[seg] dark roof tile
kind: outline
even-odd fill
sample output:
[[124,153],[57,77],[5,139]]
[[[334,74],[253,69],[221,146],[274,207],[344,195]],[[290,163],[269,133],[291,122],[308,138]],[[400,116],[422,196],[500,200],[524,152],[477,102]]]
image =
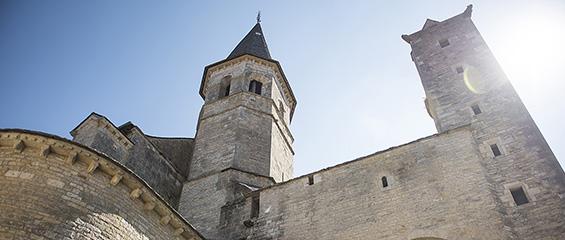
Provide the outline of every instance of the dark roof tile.
[[270,60],[272,59],[268,49],[266,41],[264,37],[260,23],[257,23],[251,30],[239,43],[226,59],[232,59],[243,55],[248,54],[258,57]]

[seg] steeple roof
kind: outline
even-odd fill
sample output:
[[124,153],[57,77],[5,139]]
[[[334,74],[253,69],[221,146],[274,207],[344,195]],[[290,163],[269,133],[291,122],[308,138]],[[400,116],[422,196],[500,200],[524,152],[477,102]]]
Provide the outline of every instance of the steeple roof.
[[279,79],[283,89],[287,89],[284,91],[285,97],[287,93],[291,103],[291,109],[290,113],[291,120],[296,106],[296,100],[289,83],[279,62],[273,59],[270,54],[267,45],[260,23],[260,16],[258,16],[257,22],[254,26],[239,43],[226,59],[214,63],[206,66],[203,73],[201,81],[199,93],[202,98],[205,99],[205,88],[210,75],[208,74],[210,70],[217,71],[217,67],[226,64],[230,64],[235,63],[230,60],[240,57],[247,60],[251,59],[264,60],[263,63],[271,67],[280,74],[280,79]]
[[261,26],[259,22],[251,29],[251,30],[239,43],[226,59],[227,60],[231,59],[247,54],[262,58],[269,60],[273,60],[272,59],[268,49],[266,41],[263,34]]

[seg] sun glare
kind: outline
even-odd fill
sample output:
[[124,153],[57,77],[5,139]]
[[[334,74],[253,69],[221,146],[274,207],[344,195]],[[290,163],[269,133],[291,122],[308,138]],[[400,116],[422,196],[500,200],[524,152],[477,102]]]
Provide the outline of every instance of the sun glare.
[[538,95],[547,93],[547,91],[556,91],[565,87],[563,76],[563,70],[565,70],[565,44],[562,43],[565,38],[565,16],[549,9],[541,10],[533,10],[523,15],[512,17],[512,22],[496,32],[496,37],[499,45],[492,49],[507,75],[512,83],[519,91],[529,95],[532,94]]

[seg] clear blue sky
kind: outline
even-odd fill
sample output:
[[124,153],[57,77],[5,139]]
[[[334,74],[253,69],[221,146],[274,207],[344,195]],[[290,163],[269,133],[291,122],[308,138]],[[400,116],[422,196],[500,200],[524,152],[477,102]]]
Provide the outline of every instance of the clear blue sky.
[[562,42],[564,38],[565,4],[560,1],[498,1],[236,1],[41,1],[0,0],[0,128],[21,128],[37,130],[70,138],[68,132],[93,111],[106,116],[117,125],[131,120],[149,135],[193,137],[202,100],[197,93],[204,66],[224,59],[254,24],[257,9],[262,11],[262,25],[272,56],[281,62],[299,102],[291,128],[295,137],[295,176],[333,165],[435,133],[433,122],[426,114],[423,102],[424,93],[417,73],[409,55],[411,49],[399,36],[420,30],[426,18],[442,20],[462,12],[469,3],[474,3],[473,20],[504,68],[562,165],[565,161],[565,129],[561,122],[565,117],[565,101],[561,97],[565,91],[565,52]]

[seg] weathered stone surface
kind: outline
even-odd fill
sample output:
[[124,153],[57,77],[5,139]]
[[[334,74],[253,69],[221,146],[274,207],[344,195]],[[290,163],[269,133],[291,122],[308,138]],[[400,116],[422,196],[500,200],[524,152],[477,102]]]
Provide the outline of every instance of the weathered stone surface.
[[[112,160],[73,143],[39,133],[9,130],[1,130],[0,135],[0,212],[0,239],[202,239],[198,233],[162,200],[158,199],[156,194],[126,169]],[[13,151],[12,145],[21,138],[26,145],[25,151]],[[148,211],[143,208],[144,202],[151,199],[161,207]],[[138,198],[132,199],[128,196],[132,188],[141,189],[142,193]],[[111,184],[112,176],[117,173],[124,174],[124,180]],[[166,224],[160,224],[161,215],[166,215],[172,219]],[[79,151],[75,163],[69,163],[67,158]],[[39,155],[48,145],[51,152],[47,157]],[[88,173],[88,169],[92,162],[98,163],[97,168]]]
[[222,222],[227,218],[222,216],[221,210],[227,203],[239,199],[247,193],[253,191],[248,187],[262,188],[272,185],[274,181],[270,178],[265,177],[243,172],[236,169],[228,169],[218,173],[187,182],[184,186],[181,201],[179,204],[179,212],[201,233],[208,239],[224,239],[221,234],[224,227]]
[[183,182],[185,178],[173,165],[170,160],[166,159],[145,136],[137,127],[126,133],[128,137],[134,144],[132,151],[130,151],[124,164],[143,179],[172,206],[177,207]]
[[[179,210],[200,232],[210,239],[222,239],[222,224],[221,210],[224,205],[241,197],[252,189],[263,188],[292,177],[292,159],[294,154],[291,145],[293,141],[288,125],[290,118],[288,102],[278,85],[277,70],[264,65],[260,59],[250,60],[243,56],[225,63],[226,67],[210,72],[210,78],[205,81],[206,100],[200,115],[188,179],[183,188]],[[248,91],[252,80],[262,82],[261,94]],[[229,85],[229,96],[224,96]]]
[[[172,209],[174,208],[208,239],[399,239],[422,240],[463,239],[565,239],[565,175],[546,142],[470,19],[471,6],[462,13],[444,21],[427,20],[421,31],[401,37],[412,46],[411,56],[420,75],[426,95],[425,105],[438,130],[438,134],[293,179],[293,136],[288,128],[297,102],[279,63],[274,59],[242,53],[205,67],[200,93],[205,100],[198,121],[196,138],[165,138],[148,136],[130,122],[117,128],[103,116],[93,113],[71,132],[75,141],[87,147],[42,134],[23,134],[19,131],[0,131],[0,238],[95,239],[202,239],[201,235]],[[519,194],[521,200],[514,200],[513,194]],[[255,39],[263,39],[262,35],[251,35]],[[250,34],[263,33],[253,30]]]
[[193,138],[177,138],[161,137],[149,136],[145,135],[157,148],[172,164],[183,176],[187,176],[191,158],[192,156],[194,140]]
[[74,129],[71,132],[74,141],[90,147],[104,153],[109,156],[121,162],[124,162],[127,156],[129,150],[133,144],[125,135],[121,132],[107,119],[103,116],[95,113],[92,113]]
[[[420,74],[427,98],[426,107],[433,118],[440,134],[300,178],[250,193],[244,198],[229,203],[222,208],[222,226],[224,238],[231,239],[493,239],[565,239],[565,175],[546,142],[470,19],[471,7],[461,14],[441,22],[429,20],[421,31],[402,37],[412,45],[412,57]],[[510,192],[515,187],[524,189],[528,203],[517,206]],[[251,218],[252,198],[260,198],[260,213],[258,218]],[[389,187],[382,189],[382,176],[387,176]],[[499,149],[502,155],[494,157],[493,144]]]
[[[288,180],[292,175],[292,160],[293,152],[291,146],[293,139],[288,128],[289,116],[287,102],[276,86],[274,70],[251,61],[243,61],[234,65],[229,66],[216,73],[211,74],[211,79],[207,80],[207,94],[206,101],[201,111],[190,172],[189,179],[195,179],[220,170],[231,167],[256,173],[261,175],[274,177],[277,181],[281,181],[283,173]],[[263,81],[263,89],[261,95],[249,92],[248,87],[251,80]],[[230,95],[219,99],[221,81],[227,77],[230,81]]]
[[172,206],[177,207],[182,187],[182,183],[186,177],[188,165],[190,164],[190,156],[192,153],[192,140],[173,140],[146,136],[142,131],[133,124],[129,123],[124,127],[117,128],[107,119],[101,115],[93,113],[71,132],[74,136],[73,141],[83,144],[106,154],[117,160],[137,174],[143,179]]
[[[314,184],[308,185],[308,175],[255,192],[260,196],[260,213],[258,218],[250,220],[254,222],[253,227],[245,227],[244,221],[250,219],[251,205],[251,196],[242,201],[225,208],[225,216],[232,217],[225,223],[226,239],[409,239],[421,237],[437,237],[445,239],[501,239],[504,235],[502,220],[496,210],[496,203],[492,197],[490,187],[469,127],[464,127],[449,132],[426,138],[311,174],[314,178]],[[388,187],[382,187],[382,177],[387,177]]]
[[[413,34],[408,37],[412,50],[412,56],[422,80],[430,112],[440,133],[462,125],[470,124],[477,147],[481,154],[486,171],[485,175],[492,189],[498,211],[505,224],[504,228],[508,238],[521,239],[552,239],[565,238],[565,200],[561,197],[565,190],[565,175],[557,160],[525,107],[470,18],[470,6],[464,13]],[[526,190],[530,203],[516,206],[511,196],[509,186],[519,186]],[[496,144],[503,155],[494,157],[490,145]],[[449,41],[449,45],[441,48],[440,41]],[[476,114],[473,107],[480,109]]]

